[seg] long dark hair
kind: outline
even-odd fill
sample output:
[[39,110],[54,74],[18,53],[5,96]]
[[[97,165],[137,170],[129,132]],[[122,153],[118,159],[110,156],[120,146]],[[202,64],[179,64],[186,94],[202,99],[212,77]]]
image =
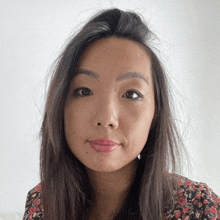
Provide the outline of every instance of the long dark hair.
[[40,132],[41,143],[40,160],[40,174],[42,190],[43,215],[45,220],[53,220],[88,219],[89,214],[87,211],[91,204],[93,191],[84,165],[73,155],[68,146],[65,138],[64,129],[64,107],[71,80],[74,78],[76,66],[82,54],[88,45],[101,39],[113,36],[119,38],[128,39],[141,45],[145,49],[149,56],[151,61],[151,72],[153,79],[155,99],[155,113],[147,141],[142,151],[137,170],[135,179],[130,188],[129,193],[121,209],[113,219],[138,219],[149,220],[162,219],[165,208],[173,208],[175,199],[174,192],[178,191],[177,178],[177,172],[181,172],[182,158],[182,149],[186,150],[183,142],[180,136],[171,111],[171,95],[169,91],[169,81],[155,51],[149,46],[151,37],[153,33],[150,31],[140,15],[131,11],[126,12],[118,9],[109,9],[101,11],[90,19],[81,30],[76,33],[67,44],[60,56],[57,58],[47,94],[44,116]]

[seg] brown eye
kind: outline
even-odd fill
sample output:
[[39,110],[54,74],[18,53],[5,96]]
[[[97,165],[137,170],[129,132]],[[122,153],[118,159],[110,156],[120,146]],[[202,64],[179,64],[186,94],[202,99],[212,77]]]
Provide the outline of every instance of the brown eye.
[[128,97],[134,97],[132,98],[131,99],[135,100],[143,96],[138,92],[133,90],[131,90],[125,93],[127,96]]
[[[89,95],[90,91],[89,93],[90,90],[89,89],[85,87],[80,87],[82,88],[78,88],[74,90],[74,96],[79,96],[83,97]],[[82,92],[79,92],[80,91]]]
[[[85,87],[81,87],[74,90],[74,97],[82,97],[89,96],[91,91],[91,90]],[[131,91],[128,91],[125,93],[126,97],[127,97],[132,100],[136,100],[140,98],[143,98],[143,95],[137,91],[133,90],[129,90]],[[123,96],[124,98],[124,95]]]

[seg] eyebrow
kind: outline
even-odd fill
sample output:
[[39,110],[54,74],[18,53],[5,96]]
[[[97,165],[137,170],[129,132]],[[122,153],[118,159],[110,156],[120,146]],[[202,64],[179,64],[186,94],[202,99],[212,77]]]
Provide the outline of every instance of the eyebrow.
[[[143,80],[149,85],[148,77],[146,78],[142,73],[134,71],[130,71],[132,72],[127,72],[127,73],[123,75],[118,77],[116,80],[116,81],[120,81],[125,79],[138,78],[142,79]],[[76,75],[83,74],[87,75],[96,79],[99,79],[100,77],[99,75],[91,70],[80,68],[76,71]]]

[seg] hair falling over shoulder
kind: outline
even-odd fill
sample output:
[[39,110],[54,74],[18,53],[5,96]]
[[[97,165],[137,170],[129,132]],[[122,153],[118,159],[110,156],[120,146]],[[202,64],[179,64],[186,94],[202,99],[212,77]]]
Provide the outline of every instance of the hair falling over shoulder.
[[84,166],[72,153],[68,147],[65,137],[64,130],[64,106],[71,80],[74,75],[74,70],[78,61],[88,45],[101,39],[113,36],[130,40],[138,43],[145,49],[149,56],[151,61],[151,69],[153,78],[155,99],[155,113],[147,141],[141,153],[141,157],[135,179],[121,209],[114,218],[114,220],[125,219],[138,219],[149,220],[162,219],[163,213],[165,207],[172,207],[174,203],[173,191],[177,189],[176,175],[170,175],[180,171],[182,154],[181,150],[185,148],[174,121],[170,106],[169,82],[161,63],[153,49],[149,46],[152,33],[140,15],[131,11],[125,11],[114,8],[100,11],[87,22],[82,29],[75,34],[67,44],[63,51],[57,59],[55,65],[47,93],[46,101],[43,120],[40,132],[41,145],[40,156],[40,174],[42,190],[42,198],[44,214],[44,219],[49,220],[61,220],[59,219],[71,220],[75,219],[79,220],[88,219],[88,213],[87,211],[91,204],[93,192]]

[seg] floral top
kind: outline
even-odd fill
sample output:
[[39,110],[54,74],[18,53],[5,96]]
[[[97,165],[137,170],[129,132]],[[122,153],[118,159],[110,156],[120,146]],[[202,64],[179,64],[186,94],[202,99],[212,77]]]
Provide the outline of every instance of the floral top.
[[[165,212],[162,220],[182,220],[180,219],[189,220],[220,220],[220,197],[215,194],[205,183],[196,182],[180,175],[178,179],[179,188],[178,192],[175,192],[176,196],[175,207],[176,208],[172,209],[165,208]],[[41,187],[40,183],[29,191],[27,195],[25,207],[25,212],[22,220],[43,220],[43,206],[41,202]]]

